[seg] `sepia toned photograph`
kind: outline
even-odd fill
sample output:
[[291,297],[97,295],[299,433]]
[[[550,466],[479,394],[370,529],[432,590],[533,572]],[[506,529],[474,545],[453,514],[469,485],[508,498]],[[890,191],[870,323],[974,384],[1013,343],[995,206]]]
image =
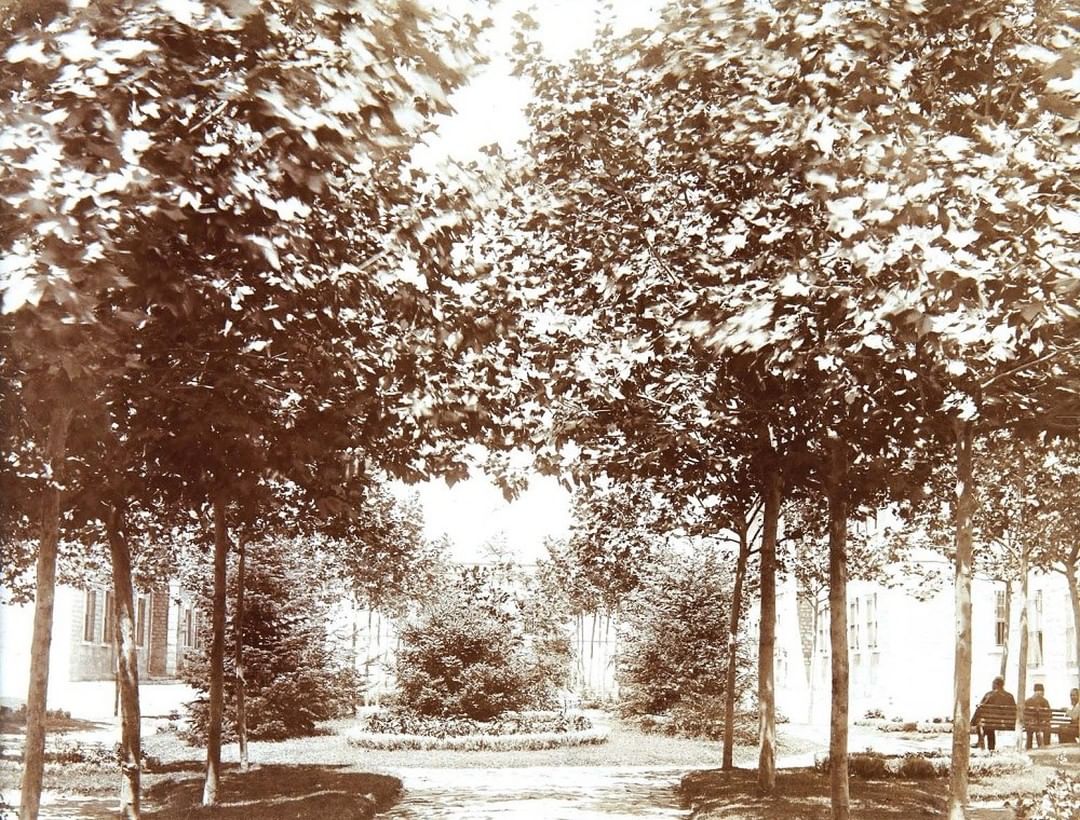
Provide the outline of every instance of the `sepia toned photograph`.
[[1080,820],[1080,0],[0,0],[0,818],[163,820]]

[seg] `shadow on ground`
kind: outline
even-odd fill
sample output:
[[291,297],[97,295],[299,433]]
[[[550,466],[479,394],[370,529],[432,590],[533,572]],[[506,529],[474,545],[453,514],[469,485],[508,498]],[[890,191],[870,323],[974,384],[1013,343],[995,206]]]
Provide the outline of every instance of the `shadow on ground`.
[[305,765],[268,765],[253,767],[245,773],[237,767],[229,767],[223,773],[219,791],[220,805],[213,807],[201,807],[203,780],[201,775],[180,780],[172,779],[158,782],[146,790],[144,799],[147,809],[142,815],[147,820],[180,820],[184,818],[219,818],[223,820],[258,818],[265,820],[327,820],[334,817],[343,820],[365,820],[388,808],[401,796],[401,782],[397,778],[348,770],[344,767]]
[[[766,797],[758,793],[755,770],[736,769],[729,771],[712,770],[692,773],[684,778],[680,786],[682,797],[694,810],[693,817],[697,820],[718,820],[722,818],[739,818],[743,820],[774,820],[778,818],[823,819],[831,817],[828,776],[811,769],[787,769],[778,771],[776,795]],[[897,820],[920,817],[940,817],[946,806],[945,793],[941,781],[905,781],[901,780],[867,781],[853,778],[850,783],[851,816],[860,820]]]

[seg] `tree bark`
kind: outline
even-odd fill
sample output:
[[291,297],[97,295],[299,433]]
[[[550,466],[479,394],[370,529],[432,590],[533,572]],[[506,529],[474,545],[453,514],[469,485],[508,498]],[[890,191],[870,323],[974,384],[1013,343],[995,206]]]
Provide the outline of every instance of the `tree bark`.
[[1029,554],[1026,547],[1021,547],[1020,556],[1020,620],[1019,633],[1016,723],[1015,734],[1017,749],[1023,748],[1024,736],[1023,727],[1024,713],[1024,703],[1027,681],[1027,671],[1029,651]]
[[20,820],[36,820],[39,813],[44,763],[45,722],[55,591],[60,519],[60,483],[62,479],[68,433],[74,410],[64,400],[58,400],[51,413],[45,458],[53,479],[43,488],[40,539],[36,567],[35,605],[27,702],[27,715],[24,766],[21,781]]
[[1077,566],[1080,549],[1080,542],[1073,547],[1072,553],[1064,571],[1067,579],[1071,602],[1073,615],[1074,635],[1076,658],[1078,669],[1078,677],[1077,684],[1080,688],[1080,586],[1077,575]]
[[226,596],[226,561],[228,549],[228,536],[224,500],[219,496],[213,500],[214,532],[214,573],[212,607],[212,634],[210,658],[209,707],[207,734],[207,760],[202,805],[209,806],[217,804],[221,769],[221,743],[223,716],[224,644]]
[[847,587],[848,577],[846,543],[848,514],[846,497],[847,485],[848,456],[841,442],[833,441],[829,449],[826,486],[828,497],[829,523],[829,596],[830,618],[831,672],[830,767],[830,789],[833,820],[848,820],[850,809],[848,766],[849,677],[847,605]]
[[1005,678],[1007,674],[1007,668],[1009,656],[1010,640],[1011,615],[1013,591],[1011,581],[1005,578],[1005,613],[1004,611],[1005,633],[1002,648],[1002,653],[1000,669],[1000,677]]
[[968,771],[970,752],[971,667],[972,659],[972,605],[971,600],[973,520],[975,509],[974,480],[972,458],[974,431],[972,422],[958,421],[955,428],[956,446],[956,472],[955,535],[956,539],[954,700],[951,765],[948,802],[948,820],[965,820],[968,801]]
[[236,721],[241,771],[249,770],[248,740],[246,726],[245,677],[243,647],[244,612],[245,572],[246,543],[241,538],[238,543],[237,594],[235,620],[235,655]]
[[775,464],[765,481],[760,570],[760,622],[759,626],[758,691],[760,718],[759,733],[760,745],[758,771],[758,788],[764,794],[774,793],[776,785],[776,749],[774,664],[776,625],[776,549],[779,513],[782,491],[782,477]]
[[741,615],[743,588],[750,550],[748,528],[744,525],[739,532],[739,548],[732,597],[728,643],[728,652],[726,676],[725,709],[722,768],[727,771],[734,768],[733,760],[737,665],[738,631]]
[[121,514],[114,506],[107,513],[106,527],[112,567],[115,615],[115,644],[117,648],[117,684],[119,692],[121,719],[121,757],[120,816],[128,820],[136,820],[140,817],[141,745],[141,720],[139,699],[138,654],[132,582],[130,548],[123,533]]

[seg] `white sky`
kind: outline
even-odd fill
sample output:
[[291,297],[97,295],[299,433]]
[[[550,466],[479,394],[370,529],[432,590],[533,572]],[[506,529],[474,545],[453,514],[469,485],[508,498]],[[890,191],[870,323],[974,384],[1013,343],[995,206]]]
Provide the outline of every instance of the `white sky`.
[[432,480],[411,489],[418,491],[424,510],[426,536],[436,538],[446,534],[453,543],[452,556],[461,561],[485,560],[483,546],[501,534],[505,535],[507,545],[518,562],[531,563],[547,555],[542,543],[547,536],[561,537],[567,534],[570,522],[570,495],[552,477],[534,475],[527,490],[512,502],[507,502],[487,477],[474,477],[449,488],[443,480]]
[[[413,154],[423,164],[440,161],[448,154],[461,162],[477,158],[481,147],[497,142],[508,156],[517,153],[528,132],[524,109],[532,95],[530,84],[521,78],[513,77],[509,52],[512,47],[513,13],[529,7],[527,0],[501,0],[494,13],[494,26],[487,34],[490,60],[468,84],[450,97],[457,114],[442,120],[436,144],[420,149]],[[555,60],[567,60],[577,51],[590,45],[596,33],[596,15],[602,4],[597,0],[537,0],[539,7],[528,9],[540,28],[533,34],[541,43],[547,58]],[[664,0],[614,0],[618,8],[616,31],[625,31],[653,25]],[[468,6],[471,0],[456,0]],[[455,0],[443,0],[452,7]]]

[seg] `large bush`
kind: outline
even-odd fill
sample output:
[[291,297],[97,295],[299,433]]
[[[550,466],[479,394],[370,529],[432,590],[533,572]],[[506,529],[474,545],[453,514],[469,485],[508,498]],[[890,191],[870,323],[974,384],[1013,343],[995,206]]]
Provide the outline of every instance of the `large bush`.
[[403,628],[397,662],[399,701],[404,708],[425,716],[460,716],[487,721],[505,712],[539,707],[551,703],[556,687],[565,676],[566,656],[556,637],[531,628],[530,609],[513,590],[506,589],[490,571],[473,569],[463,571],[442,589],[441,594]]
[[[689,713],[703,708],[715,713],[719,721],[726,683],[732,578],[726,560],[707,550],[691,555],[669,554],[659,557],[642,577],[642,583],[623,605],[618,662],[622,711],[632,715],[676,715],[690,726]],[[738,654],[737,695],[743,691],[749,682],[750,654],[741,648]]]
[[[246,719],[249,738],[274,740],[315,733],[316,722],[351,712],[357,704],[362,683],[346,657],[336,657],[328,633],[330,595],[320,561],[302,542],[291,541],[279,544],[254,544],[247,546],[243,631]],[[204,619],[200,649],[192,656],[183,676],[201,695],[189,705],[192,736],[204,740],[208,716],[210,620]],[[225,655],[225,719],[223,729],[227,739],[235,738],[237,680],[235,674],[235,655],[237,574],[235,561],[229,568]],[[209,611],[209,600],[205,600],[204,611]]]

